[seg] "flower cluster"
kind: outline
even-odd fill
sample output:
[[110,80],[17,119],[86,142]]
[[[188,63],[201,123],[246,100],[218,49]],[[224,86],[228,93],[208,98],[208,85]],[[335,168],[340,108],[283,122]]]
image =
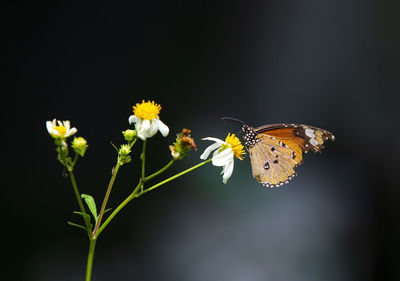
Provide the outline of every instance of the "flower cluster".
[[[88,146],[86,139],[75,135],[78,131],[75,127],[71,127],[70,121],[59,121],[55,119],[46,123],[46,128],[56,145],[57,159],[64,167],[64,175],[69,176],[75,195],[80,210],[73,213],[82,216],[83,224],[68,221],[68,224],[85,230],[90,241],[86,275],[86,280],[90,281],[92,268],[95,245],[98,237],[116,215],[131,201],[183,175],[211,162],[214,166],[222,167],[222,176],[224,185],[233,173],[235,157],[242,160],[245,153],[242,144],[234,134],[228,134],[225,140],[209,137],[202,139],[215,142],[206,148],[200,157],[203,161],[174,175],[155,183],[151,183],[175,163],[187,156],[191,150],[197,151],[197,146],[191,135],[191,130],[185,128],[176,135],[176,141],[169,148],[171,152],[172,158],[164,167],[150,174],[146,158],[147,139],[155,135],[159,131],[165,138],[169,133],[169,127],[161,121],[159,116],[162,106],[152,101],[143,101],[133,106],[133,115],[129,116],[128,123],[134,124],[134,128],[130,128],[122,132],[126,142],[118,147],[112,143],[118,154],[116,163],[112,170],[112,174],[101,207],[97,208],[94,196],[80,193],[74,174],[74,168],[79,158],[84,156]],[[136,186],[131,192],[113,211],[104,221],[104,214],[108,211],[107,204],[119,170],[121,166],[133,160],[141,160],[141,173]],[[137,142],[141,143],[142,151],[139,157],[133,157],[133,147]],[[71,151],[75,152],[74,157],[69,156]],[[68,138],[75,136],[69,144]],[[212,159],[206,160],[212,152]]]
[[[131,153],[131,148],[138,138],[144,141],[149,138],[155,135],[158,131],[165,137],[169,134],[169,128],[160,120],[159,115],[162,106],[152,101],[146,101],[142,100],[142,103],[137,103],[133,107],[133,114],[128,119],[130,124],[135,124],[135,129],[129,129],[122,132],[128,144],[121,145],[120,149],[118,149],[119,157],[121,164],[127,163],[131,161],[129,154]],[[223,168],[222,172],[224,184],[231,177],[233,170],[235,157],[242,160],[245,153],[243,149],[244,148],[239,139],[233,134],[228,134],[225,141],[217,138],[207,137],[202,139],[216,142],[206,148],[200,158],[205,161],[213,151],[212,164]],[[59,121],[55,119],[52,121],[47,121],[46,126],[49,133],[54,139],[57,146],[58,156],[59,161],[67,167],[73,162],[68,156],[68,146],[66,142],[67,138],[77,133],[77,129],[71,126],[70,121]],[[175,160],[184,158],[191,149],[198,151],[194,140],[190,135],[191,131],[188,129],[183,129],[181,133],[178,133],[175,143],[169,146],[172,156]],[[87,142],[83,137],[75,137],[72,143],[72,147],[76,154],[83,157],[88,147]]]
[[[57,147],[56,150],[58,154],[58,160],[70,171],[72,170],[76,160],[72,161],[71,157],[67,156],[69,155],[68,145],[67,142],[67,138],[72,136],[77,133],[78,130],[74,127],[71,128],[70,121],[60,121],[53,118],[53,121],[46,121],[46,127],[48,132],[53,138]],[[76,154],[83,157],[88,147],[86,139],[82,137],[75,137],[72,143],[72,147]]]

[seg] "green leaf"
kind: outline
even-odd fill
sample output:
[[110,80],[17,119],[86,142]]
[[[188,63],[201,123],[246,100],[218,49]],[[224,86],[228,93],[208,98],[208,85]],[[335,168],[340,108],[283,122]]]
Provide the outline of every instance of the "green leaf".
[[92,196],[86,194],[82,194],[81,196],[85,201],[89,208],[89,209],[94,217],[96,224],[98,219],[96,205],[94,200]]
[[105,210],[104,213],[104,214],[107,213],[107,212],[112,210],[112,208],[109,208]]
[[75,211],[72,212],[74,213],[82,216],[84,220],[87,224],[88,226],[89,224],[91,229],[91,220],[90,216],[86,213]]
[[77,211],[72,212],[79,215],[81,215],[84,219],[85,221],[89,221],[90,223],[90,215],[89,215],[86,213],[81,212]]
[[86,231],[88,230],[83,226],[69,221],[67,221],[67,225],[68,224],[71,226],[77,227],[82,229]]

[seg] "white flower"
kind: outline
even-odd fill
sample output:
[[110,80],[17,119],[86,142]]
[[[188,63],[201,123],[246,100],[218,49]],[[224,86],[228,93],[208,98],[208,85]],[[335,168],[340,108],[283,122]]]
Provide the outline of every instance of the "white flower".
[[56,138],[64,139],[75,134],[77,131],[76,127],[71,128],[70,125],[70,121],[59,121],[55,119],[52,120],[54,121],[47,121],[46,124],[47,129],[50,135]]
[[243,151],[243,147],[240,142],[238,138],[233,134],[233,135],[228,134],[228,135],[225,141],[221,140],[217,138],[209,137],[203,138],[203,140],[207,140],[214,141],[215,143],[206,148],[200,158],[204,160],[208,158],[211,152],[214,151],[212,159],[212,164],[215,166],[222,166],[223,168],[221,173],[223,176],[223,181],[224,185],[231,176],[233,171],[234,165],[234,158],[235,156],[241,160],[243,159],[242,156],[245,152]]
[[165,138],[169,132],[169,127],[160,120],[158,115],[161,109],[161,106],[150,101],[146,102],[142,101],[142,104],[136,104],[133,108],[134,115],[131,115],[128,120],[130,124],[136,123],[137,134],[140,139],[145,140],[155,135],[159,131]]

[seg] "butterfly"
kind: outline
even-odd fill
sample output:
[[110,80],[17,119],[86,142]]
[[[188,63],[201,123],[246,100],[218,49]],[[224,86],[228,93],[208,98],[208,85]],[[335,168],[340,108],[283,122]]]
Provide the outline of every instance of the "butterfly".
[[329,131],[312,126],[300,124],[289,124],[285,123],[264,125],[256,128],[249,126],[242,121],[234,118],[224,117],[223,121],[231,121],[238,122],[242,124],[241,132],[243,136],[245,146],[249,153],[250,157],[253,177],[264,186],[272,188],[286,184],[297,174],[294,169],[303,163],[303,152],[307,153],[310,149],[313,152],[320,152],[323,147],[323,143],[329,139],[334,141],[334,135]]

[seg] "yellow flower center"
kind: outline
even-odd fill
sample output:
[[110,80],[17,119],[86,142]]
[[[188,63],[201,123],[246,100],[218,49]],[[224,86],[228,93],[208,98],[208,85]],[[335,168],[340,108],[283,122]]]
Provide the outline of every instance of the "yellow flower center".
[[137,103],[133,108],[133,112],[135,116],[140,118],[143,119],[151,120],[157,117],[161,109],[161,106],[155,103],[154,101],[150,102],[151,101],[146,102],[143,100],[141,104]]
[[62,126],[55,126],[54,129],[59,132],[60,137],[64,137],[67,132],[67,131],[66,127]]
[[243,155],[246,154],[244,150],[242,149],[244,148],[239,139],[233,134],[228,133],[228,136],[227,136],[225,141],[227,144],[232,150],[236,158],[243,160]]

